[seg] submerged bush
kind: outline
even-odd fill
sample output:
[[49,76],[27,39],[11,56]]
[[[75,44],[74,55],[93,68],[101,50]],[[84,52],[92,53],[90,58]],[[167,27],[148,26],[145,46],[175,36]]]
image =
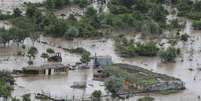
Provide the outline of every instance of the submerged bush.
[[169,48],[160,52],[160,57],[163,62],[174,62],[176,57],[180,54],[180,50],[173,47],[169,47]]
[[45,51],[50,54],[52,54],[56,52],[51,48],[49,48]]
[[28,55],[32,57],[36,57],[35,56],[38,52],[37,48],[35,47],[31,47],[28,51]]
[[136,101],[154,101],[154,98],[148,96],[146,96],[144,97],[140,98]]
[[158,53],[159,49],[155,43],[154,42],[140,43],[135,43],[131,41],[129,41],[126,39],[124,40],[120,40],[120,42],[116,42],[116,49],[120,54],[121,56],[126,57],[142,56],[156,56]]

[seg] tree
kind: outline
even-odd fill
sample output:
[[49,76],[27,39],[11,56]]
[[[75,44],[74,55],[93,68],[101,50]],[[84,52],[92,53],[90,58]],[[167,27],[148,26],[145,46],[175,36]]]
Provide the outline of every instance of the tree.
[[7,42],[8,43],[11,39],[12,41],[12,37],[10,33],[8,33],[10,32],[3,28],[0,28],[0,42],[4,44],[5,47]]
[[67,39],[77,37],[79,36],[79,29],[78,29],[75,27],[69,27],[71,28],[67,28],[69,29],[65,32],[64,37]]
[[97,11],[92,7],[88,7],[85,13],[86,16],[88,17],[92,17],[96,15],[97,13]]
[[101,96],[102,94],[100,90],[95,90],[92,94],[91,96],[92,100],[93,101],[101,101]]
[[111,77],[110,77],[105,80],[105,84],[106,90],[107,90],[111,93],[113,98],[117,97],[118,96],[118,92],[119,92],[123,85],[123,80],[120,78],[118,78],[114,76],[113,76]]
[[86,53],[83,53],[80,60],[82,63],[87,63],[87,65],[90,60],[90,54]]
[[31,5],[27,5],[26,11],[26,15],[29,17],[33,17],[37,9],[37,8],[30,4]]
[[35,57],[35,56],[38,52],[37,48],[35,47],[31,47],[28,51],[28,55],[31,57]]
[[58,10],[58,8],[62,8],[63,7],[65,3],[64,0],[55,0],[55,6]]
[[12,86],[14,83],[14,78],[12,77],[10,72],[2,71],[0,71],[0,97],[2,97],[6,99],[6,101],[7,101],[7,98],[11,96],[11,93],[13,89],[13,86]]
[[18,44],[19,47],[19,43],[23,42],[25,38],[29,36],[29,33],[27,31],[20,28],[12,28],[10,29],[9,30],[10,35],[11,33],[12,38],[14,41],[15,42]]
[[0,97],[7,97],[11,95],[11,90],[10,86],[7,85],[5,81],[0,80]]
[[55,0],[47,0],[46,2],[47,8],[52,9],[56,8],[55,7]]
[[73,0],[74,4],[78,4],[81,8],[84,8],[88,6],[89,4],[89,0]]
[[21,16],[22,12],[19,8],[15,8],[13,11],[13,16],[16,17],[17,17]]

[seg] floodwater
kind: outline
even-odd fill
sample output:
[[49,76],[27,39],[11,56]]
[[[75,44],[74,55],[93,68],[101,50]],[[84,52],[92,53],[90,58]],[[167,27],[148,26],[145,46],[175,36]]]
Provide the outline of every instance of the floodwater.
[[[125,59],[120,57],[115,53],[114,48],[114,43],[112,39],[77,39],[69,41],[63,39],[46,37],[41,36],[39,40],[49,43],[48,45],[35,42],[34,46],[40,51],[34,60],[34,65],[39,65],[47,63],[47,61],[39,56],[49,48],[53,48],[56,52],[60,52],[63,58],[63,64],[74,64],[77,62],[79,62],[80,56],[75,54],[71,54],[57,47],[71,48],[82,47],[90,51],[92,55],[96,55],[95,54],[104,56],[108,55],[112,57],[114,63],[126,63],[136,65],[159,73],[163,73],[168,75],[177,77],[184,81],[187,89],[178,93],[167,95],[159,95],[151,94],[155,99],[155,101],[199,101],[198,96],[201,96],[201,71],[198,69],[201,68],[201,32],[197,31],[193,31],[191,27],[191,21],[188,20],[184,29],[182,33],[186,33],[190,35],[190,39],[186,42],[178,42],[177,47],[180,47],[182,55],[177,58],[177,62],[173,63],[163,64],[158,57],[149,58],[145,57],[138,57],[131,59]],[[71,71],[67,74],[50,76],[37,76],[21,77],[15,78],[16,82],[15,89],[12,95],[18,97],[24,94],[29,93],[33,93],[43,92],[47,93],[52,96],[56,97],[69,98],[69,99],[74,97],[79,99],[83,96],[87,97],[95,90],[101,90],[105,94],[104,88],[102,82],[94,81],[92,80],[93,70],[89,69],[90,70],[81,70]],[[27,46],[26,50],[19,48],[15,44],[11,42],[9,47],[5,48],[0,48],[0,70],[7,70],[20,69],[23,67],[28,65],[27,62],[29,60],[27,57],[17,56],[17,51],[25,52],[27,49],[33,45],[32,41],[28,38],[23,42]],[[16,7],[23,2],[29,0],[0,0],[0,9],[7,10],[11,9]],[[87,81],[88,86],[85,90],[79,89],[74,89],[70,88],[73,83],[78,81]],[[130,97],[129,101],[137,101],[135,100],[141,96],[135,96],[131,98]],[[194,71],[188,71],[191,67]],[[35,2],[42,0],[31,0]],[[171,15],[167,17],[172,18]],[[4,24],[0,25],[1,28]],[[166,44],[165,46],[171,46]],[[164,38],[161,42],[165,40]]]
[[0,0],[0,11],[2,11],[4,13],[8,13],[13,12],[11,11],[15,8],[21,7],[19,6],[21,5],[25,2],[29,2],[36,3],[45,1],[43,0]]

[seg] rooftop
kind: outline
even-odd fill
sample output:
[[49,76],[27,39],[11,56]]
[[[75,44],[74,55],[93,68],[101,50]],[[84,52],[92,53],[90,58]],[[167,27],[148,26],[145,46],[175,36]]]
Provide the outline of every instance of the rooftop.
[[48,69],[52,69],[65,68],[66,66],[60,63],[53,63],[49,64],[44,64],[39,66],[35,66],[33,65],[22,68],[25,70],[39,70]]

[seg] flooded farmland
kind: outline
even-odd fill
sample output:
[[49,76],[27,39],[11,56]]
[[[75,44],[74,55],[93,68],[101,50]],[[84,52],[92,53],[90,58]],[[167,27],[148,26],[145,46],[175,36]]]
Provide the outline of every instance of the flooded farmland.
[[[114,63],[125,63],[139,66],[155,72],[161,73],[180,78],[181,80],[185,82],[186,90],[173,94],[167,95],[163,95],[151,94],[155,99],[155,101],[199,101],[198,96],[201,96],[201,70],[200,72],[201,64],[201,32],[192,30],[192,26],[191,21],[187,21],[186,25],[183,31],[191,36],[187,42],[178,42],[177,46],[181,48],[182,56],[178,57],[176,63],[169,63],[165,64],[161,62],[160,58],[156,57],[151,58],[145,57],[138,57],[130,59],[123,58],[119,57],[115,51],[114,42],[112,39],[104,39],[106,38],[98,39],[81,39],[67,40],[59,38],[53,38],[49,37],[41,36],[39,40],[49,44],[44,44],[37,42],[34,43],[34,45],[39,51],[33,62],[36,65],[40,65],[48,63],[47,61],[41,58],[41,54],[46,51],[47,48],[53,48],[56,52],[60,52],[63,59],[62,64],[69,64],[73,65],[81,60],[79,55],[70,53],[58,47],[71,48],[82,47],[89,51],[93,57],[96,53],[99,56],[111,56]],[[15,78],[16,82],[14,90],[11,95],[18,97],[24,94],[30,93],[34,94],[44,92],[54,97],[65,98],[74,98],[80,99],[84,96],[89,97],[93,90],[101,90],[106,95],[105,89],[102,82],[94,81],[93,78],[93,70],[92,68],[88,70],[79,70],[71,71],[67,74],[50,76],[39,76],[19,77]],[[20,69],[23,67],[28,66],[27,61],[30,59],[27,57],[17,56],[17,51],[24,51],[14,43],[10,42],[10,46],[5,48],[0,48],[0,70],[9,70]],[[21,0],[1,0],[0,5],[0,9],[7,10],[17,7],[25,1]],[[87,81],[87,89],[74,89],[70,87],[73,83],[79,81]],[[23,43],[28,47],[32,47],[33,43],[29,37]],[[134,96],[127,101],[136,101],[141,96]],[[0,22],[0,27],[5,25],[5,22]],[[35,3],[42,0],[34,0]],[[192,71],[188,70],[192,68]]]

